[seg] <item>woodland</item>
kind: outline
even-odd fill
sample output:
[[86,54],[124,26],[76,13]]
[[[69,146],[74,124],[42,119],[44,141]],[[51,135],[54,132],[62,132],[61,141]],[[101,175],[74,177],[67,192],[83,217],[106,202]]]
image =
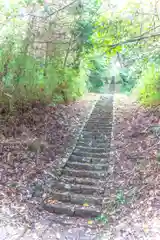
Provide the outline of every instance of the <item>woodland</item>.
[[[114,170],[106,185],[110,194],[107,199],[105,223],[111,222],[114,226],[113,231],[119,226],[119,220],[125,216],[130,226],[134,225],[133,232],[138,235],[131,239],[140,239],[141,231],[137,231],[136,224],[145,219],[148,225],[147,229],[145,224],[144,231],[148,231],[149,225],[154,238],[147,238],[143,235],[144,239],[159,239],[159,235],[155,238],[154,219],[157,213],[159,219],[159,185],[160,177],[159,173],[160,155],[160,63],[160,0],[59,0],[0,0],[0,7],[0,196],[1,222],[24,222],[29,225],[43,215],[38,209],[41,201],[51,189],[51,182],[55,176],[56,169],[67,148],[72,145],[74,140],[91,109],[99,97],[99,93],[112,94],[108,87],[111,83],[111,79],[115,78],[115,84],[119,90],[114,94],[113,121],[113,138],[111,144],[111,160]],[[93,219],[88,220],[88,225],[92,225]],[[152,209],[150,204],[155,201]],[[120,224],[124,222],[120,220]]]
[[144,104],[158,103],[160,98],[159,91],[159,1],[131,1],[127,2],[121,7],[115,2],[95,0],[88,1],[84,0],[52,2],[46,1],[25,1],[11,1],[1,2],[1,14],[0,23],[1,27],[0,54],[1,108],[1,112],[9,111],[13,111],[18,107],[22,107],[26,105],[37,101],[44,103],[69,102],[77,99],[88,91],[91,92],[98,91],[104,84],[108,83],[112,75],[116,75],[116,79],[121,85],[121,90],[127,92],[135,91],[140,101]]

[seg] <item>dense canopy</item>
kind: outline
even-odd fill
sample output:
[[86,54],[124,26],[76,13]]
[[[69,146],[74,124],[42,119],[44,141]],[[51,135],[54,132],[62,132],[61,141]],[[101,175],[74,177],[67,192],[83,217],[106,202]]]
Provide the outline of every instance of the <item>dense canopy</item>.
[[20,1],[2,1],[0,5],[1,11],[0,22],[1,26],[0,42],[1,46],[0,51],[0,60],[1,102],[8,110],[12,110],[18,104],[35,101],[41,101],[46,103],[63,101],[67,102],[76,99],[87,91],[100,91],[104,85],[110,82],[111,76],[116,76],[116,81],[121,83],[121,90],[129,92],[134,91],[144,104],[149,104],[158,103],[160,99],[159,88],[160,88],[159,75],[159,39],[160,35],[159,28],[160,6],[158,0],[150,1],[124,1],[120,4],[116,1],[86,0],[50,1],[34,0],[36,1],[24,0]]

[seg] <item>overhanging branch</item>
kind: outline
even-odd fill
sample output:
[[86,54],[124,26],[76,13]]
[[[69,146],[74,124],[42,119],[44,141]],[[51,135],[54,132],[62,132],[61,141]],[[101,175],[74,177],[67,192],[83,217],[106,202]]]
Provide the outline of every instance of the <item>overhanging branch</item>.
[[140,36],[132,39],[128,39],[128,40],[117,43],[110,45],[107,46],[111,48],[115,48],[115,47],[127,44],[132,43],[146,39],[152,38],[160,36],[160,33],[154,33],[156,34],[152,34],[148,36]]
[[47,18],[51,17],[51,16],[56,14],[60,12],[61,11],[62,11],[67,8],[71,6],[72,5],[78,1],[76,0],[73,1],[59,9],[51,13],[47,16]]

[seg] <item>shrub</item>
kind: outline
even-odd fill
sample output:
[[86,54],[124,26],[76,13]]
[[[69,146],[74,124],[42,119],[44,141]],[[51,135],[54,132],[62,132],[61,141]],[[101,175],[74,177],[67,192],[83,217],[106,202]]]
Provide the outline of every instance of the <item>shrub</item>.
[[0,95],[1,107],[5,107],[8,112],[14,109],[19,105],[25,105],[25,103],[31,103],[37,101],[44,103],[49,103],[56,99],[56,101],[66,102],[71,101],[83,94],[85,86],[83,79],[79,82],[80,75],[79,70],[75,70],[67,67],[63,68],[61,63],[59,59],[53,58],[44,63],[44,59],[38,59],[28,55],[22,53],[18,53],[11,51],[7,56],[7,49],[1,56],[0,62],[1,80]]
[[136,90],[138,94],[138,97],[141,103],[145,105],[159,104],[160,102],[160,68],[154,64],[152,63],[153,64],[149,64],[147,68],[143,73],[136,87]]
[[90,91],[95,91],[95,92],[99,91],[101,87],[103,87],[105,83],[107,80],[107,70],[106,61],[105,57],[101,54],[96,52],[92,55],[88,57],[88,63],[87,67],[88,75],[88,87]]

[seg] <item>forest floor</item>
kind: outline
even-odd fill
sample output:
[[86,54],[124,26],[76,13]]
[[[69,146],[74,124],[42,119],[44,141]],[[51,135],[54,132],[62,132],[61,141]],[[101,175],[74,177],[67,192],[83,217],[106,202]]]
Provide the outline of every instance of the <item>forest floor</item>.
[[113,132],[111,155],[114,165],[112,177],[107,183],[107,189],[110,190],[110,195],[108,196],[107,207],[106,211],[110,222],[108,230],[106,234],[107,238],[106,239],[122,240],[143,239],[156,240],[160,239],[160,159],[156,156],[160,150],[160,106],[152,108],[145,108],[139,105],[134,98],[119,94],[116,94],[114,100],[114,109]]
[[[38,205],[45,196],[51,179],[54,175],[50,169],[55,169],[66,152],[68,147],[74,143],[75,137],[78,133],[87,116],[91,110],[100,95],[91,94],[77,102],[71,104],[67,106],[61,105],[46,107],[38,105],[24,110],[20,109],[17,115],[2,118],[0,124],[0,205],[0,240],[21,239],[20,236],[24,235],[23,239],[39,239],[39,233],[44,231],[50,231],[51,224],[49,215],[41,212]],[[101,240],[118,240],[122,239],[126,240],[133,239],[155,240],[160,239],[160,161],[156,156],[160,148],[160,134],[157,128],[152,127],[159,126],[160,112],[160,107],[150,108],[145,108],[141,106],[131,97],[119,94],[116,94],[114,100],[114,108],[113,131],[111,149],[111,156],[113,168],[113,173],[107,182],[106,187],[110,193],[106,198],[106,214],[108,222],[106,225],[106,229],[100,237]],[[47,234],[44,240],[51,239],[99,239],[90,237],[86,238],[80,237],[65,238],[61,237],[62,229],[56,223],[52,229],[52,233],[49,239]],[[30,230],[30,234],[28,238],[26,233],[33,224],[37,224],[39,230],[38,234]],[[71,226],[67,230],[70,234],[76,230],[76,226]],[[88,224],[92,225],[92,220]]]

